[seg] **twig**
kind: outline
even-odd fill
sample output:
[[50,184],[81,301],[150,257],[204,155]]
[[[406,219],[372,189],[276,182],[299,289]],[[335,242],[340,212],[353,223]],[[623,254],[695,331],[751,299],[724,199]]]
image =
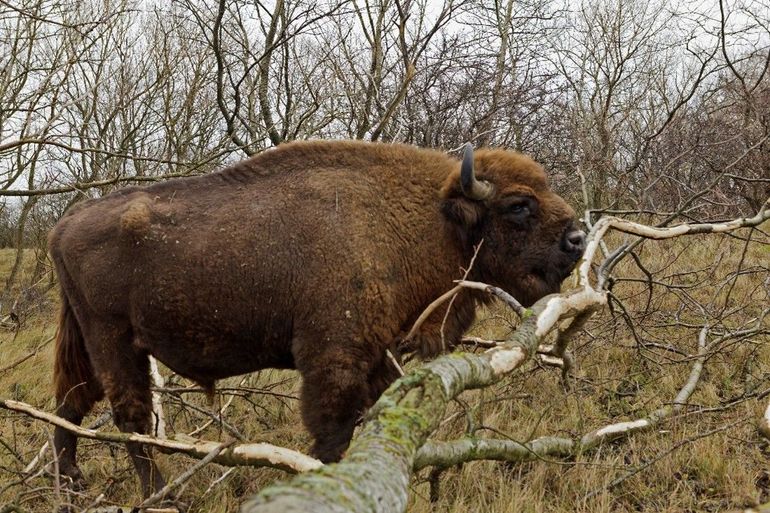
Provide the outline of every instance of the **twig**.
[[516,312],[519,317],[523,319],[532,313],[520,304],[521,303],[508,293],[500,288],[479,282],[462,280],[457,280],[456,282],[460,287],[484,291],[500,299],[508,306]]
[[406,341],[410,340],[425,321],[436,309],[440,305],[451,298],[463,288],[459,285],[457,285],[437,298],[437,299],[430,303],[417,319],[408,333],[403,340]]
[[[440,332],[442,351],[446,351],[447,348],[444,335],[446,322],[455,300],[458,294],[454,294],[451,298],[443,317],[440,328]],[[471,271],[484,241],[482,239],[474,249],[474,253],[467,268],[464,272],[462,280],[467,278]]]
[[[216,421],[222,426],[226,428],[230,427],[229,423],[226,423],[222,417],[233,401],[236,396],[235,394],[231,394],[224,404],[218,410],[216,416],[203,409],[199,410],[207,414],[210,417],[208,421],[187,434],[187,436],[194,436],[203,431]],[[245,439],[236,429],[235,433],[231,432],[231,434],[241,441],[245,441]],[[248,376],[244,376],[239,382],[236,390],[247,381]],[[181,401],[183,405],[190,405],[180,398],[182,397],[176,397]]]
[[[209,414],[209,419],[200,426],[196,427],[193,431],[187,433],[187,435],[192,437],[202,432],[212,424],[216,421],[222,425],[222,415],[226,409],[230,406],[236,396],[231,394],[223,406],[219,410],[217,415]],[[244,441],[243,437],[239,438],[239,440]]]
[[[770,198],[767,198],[755,216],[738,218],[726,222],[710,223],[684,223],[670,228],[653,227],[614,217],[604,217],[595,224],[589,235],[589,242],[580,271],[581,278],[587,279],[589,265],[596,248],[589,252],[592,242],[602,240],[604,234],[610,228],[644,238],[658,240],[671,238],[679,236],[706,233],[727,233],[741,228],[757,226],[770,219]],[[616,264],[620,261],[642,241],[638,238],[635,242],[624,244],[623,251],[603,264],[603,272],[599,279],[599,288],[604,288],[604,276],[608,276]],[[660,225],[665,224],[674,218],[670,217]]]
[[[177,395],[172,398],[182,404],[184,407],[189,408],[209,417],[213,422],[217,422],[222,428],[235,438],[241,441],[245,441],[246,439],[235,426],[233,426],[222,418],[221,414],[210,411],[202,407],[200,407],[187,401],[181,396]],[[196,430],[195,432],[197,432],[211,424],[211,422],[202,428]]]
[[657,425],[663,420],[678,412],[686,405],[689,398],[693,393],[700,378],[709,345],[706,339],[710,326],[703,326],[698,338],[698,352],[689,376],[687,380],[675,398],[672,405],[668,405],[656,410],[646,417],[632,421],[622,422],[608,425],[584,435],[581,440],[581,446],[586,449],[622,437],[626,437],[634,433],[648,430]]
[[[32,472],[38,464],[43,456],[47,451],[50,443],[46,441],[38,452],[38,453],[23,470],[22,473],[28,475],[27,478],[31,477]],[[87,429],[94,430],[99,428],[109,421],[112,417],[111,412],[106,412],[96,419]]]
[[19,358],[5,367],[0,368],[0,373],[3,373],[14,368],[22,363],[38,354],[38,352],[56,338],[52,336],[45,341],[41,343],[25,355]]
[[605,490],[609,490],[613,488],[671,454],[677,450],[685,446],[731,428],[745,421],[743,418],[739,420],[718,428],[713,429],[706,432],[681,441],[665,451],[653,458],[644,462],[630,471],[612,481],[598,490],[595,490],[586,494],[585,499],[590,498]]
[[491,340],[485,339],[478,337],[469,336],[465,336],[461,338],[460,344],[469,346],[487,348],[487,349],[501,345],[504,341]]
[[59,463],[59,456],[54,448],[53,437],[49,430],[48,436],[49,440],[49,446],[51,450],[53,473],[53,477],[54,495],[56,499],[57,503],[61,504],[61,477]]
[[398,361],[390,350],[391,349],[386,349],[386,355],[387,357],[395,367],[397,370],[400,376],[404,376],[406,374],[405,373]]
[[153,506],[169,495],[171,491],[177,488],[186,482],[198,471],[210,463],[223,451],[227,448],[233,445],[236,441],[232,440],[231,441],[222,443],[213,448],[207,455],[161,489],[143,501],[139,506],[141,509]]
[[[587,180],[579,165],[576,169],[578,175],[580,179],[584,206],[585,206],[584,213],[584,222],[588,231],[592,230],[594,225],[590,215],[595,211],[589,207],[590,202],[587,187]],[[601,249],[606,258],[609,254],[609,251],[603,239],[600,243]]]
[[207,488],[201,495],[201,498],[209,493],[217,486],[226,479],[229,475],[235,471],[235,467],[231,467],[226,470],[222,475],[212,482]]

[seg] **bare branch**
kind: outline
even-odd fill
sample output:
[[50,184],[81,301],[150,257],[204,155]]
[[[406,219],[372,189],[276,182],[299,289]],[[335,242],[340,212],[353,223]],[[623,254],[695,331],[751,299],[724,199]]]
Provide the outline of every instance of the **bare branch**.
[[[198,459],[206,458],[221,443],[191,439],[185,439],[180,436],[164,439],[133,433],[100,432],[90,429],[83,428],[58,417],[38,410],[25,403],[6,399],[0,399],[0,407],[5,409],[22,413],[31,417],[63,428],[83,438],[121,443],[136,442],[157,447],[166,451],[183,453]],[[211,460],[221,465],[232,466],[243,465],[261,467],[270,467],[293,473],[302,472],[321,467],[322,463],[308,456],[292,450],[264,443],[236,444],[223,450]]]

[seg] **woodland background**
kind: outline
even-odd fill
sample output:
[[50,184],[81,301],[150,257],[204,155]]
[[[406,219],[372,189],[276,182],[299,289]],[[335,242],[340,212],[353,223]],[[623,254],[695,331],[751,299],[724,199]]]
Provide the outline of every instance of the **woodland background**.
[[[45,246],[47,232],[70,205],[126,185],[204,173],[292,139],[351,138],[409,143],[453,151],[466,141],[515,149],[530,154],[547,168],[553,188],[573,204],[589,226],[603,215],[614,215],[658,226],[723,220],[755,214],[770,195],[770,3],[763,1],[680,2],[617,0],[438,1],[432,0],[117,1],[0,0],[0,284],[0,395],[53,411],[50,385],[51,339],[55,329],[56,285]],[[670,402],[689,373],[704,326],[711,338],[700,384],[687,406],[656,430],[573,457],[516,464],[480,462],[415,476],[410,511],[721,511],[770,501],[769,444],[755,429],[769,394],[770,241],[767,224],[732,234],[644,242],[612,272],[608,307],[592,319],[571,343],[578,364],[566,387],[557,371],[539,363],[490,389],[464,394],[436,436],[480,433],[521,441],[545,434],[577,435],[608,423],[640,417]],[[214,408],[183,380],[164,371],[168,384],[163,396],[172,430],[211,439],[263,440],[305,451],[310,442],[297,422],[295,373],[268,371],[221,383]],[[0,417],[0,504],[21,511],[47,511],[66,500],[84,508],[98,499],[128,504],[140,495],[131,467],[120,445],[82,443],[90,487],[81,497],[66,497],[44,477],[27,478],[24,469],[48,439],[50,428],[4,411]],[[226,511],[282,474],[275,471],[209,466],[189,482],[186,495],[194,511]],[[505,337],[518,322],[503,309],[488,311],[473,333],[489,339]],[[171,477],[191,464],[182,456],[161,456],[161,465]],[[623,243],[626,236],[616,235],[607,244]]]

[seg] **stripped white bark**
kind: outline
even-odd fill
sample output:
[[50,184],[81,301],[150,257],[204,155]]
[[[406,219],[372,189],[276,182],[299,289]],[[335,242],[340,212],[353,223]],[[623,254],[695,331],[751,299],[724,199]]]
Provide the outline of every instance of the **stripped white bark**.
[[686,223],[672,227],[664,228],[653,227],[613,217],[602,218],[596,225],[607,223],[615,229],[623,232],[657,240],[671,238],[678,236],[702,233],[723,233],[733,231],[739,228],[758,225],[770,219],[770,197],[764,203],[756,215],[748,218],[738,218],[724,223]]
[[571,318],[582,312],[589,312],[598,308],[606,304],[607,299],[605,293],[596,291],[586,285],[583,289],[568,295],[559,295],[551,297],[548,301],[544,310],[538,317],[536,327],[535,335],[539,340],[546,336],[555,327],[560,320]]
[[502,341],[491,340],[473,336],[465,336],[461,338],[460,344],[484,348],[492,348],[502,344]]
[[[162,395],[157,391],[152,391],[152,408],[153,414],[151,431],[157,438],[166,439],[166,426],[162,403]],[[153,356],[150,356],[150,372],[154,387],[157,389],[161,389],[165,387],[165,381],[159,371],[157,361]]]
[[[556,356],[554,346],[549,344],[541,344],[537,350],[537,354],[541,362],[546,365],[563,368],[565,364],[565,355],[572,361],[572,356],[568,354],[561,356]],[[464,336],[459,344],[463,345],[489,349],[497,347],[504,343],[501,341],[490,340],[472,336]]]
[[518,346],[513,348],[493,348],[488,351],[490,355],[489,363],[494,373],[498,375],[503,375],[510,372],[519,366],[528,359],[527,353]]
[[758,428],[760,433],[766,438],[770,440],[770,402],[768,405],[764,412],[764,413],[759,422]]
[[539,358],[542,363],[546,365],[560,368],[564,368],[565,364],[564,359],[553,356],[546,354],[538,353]]

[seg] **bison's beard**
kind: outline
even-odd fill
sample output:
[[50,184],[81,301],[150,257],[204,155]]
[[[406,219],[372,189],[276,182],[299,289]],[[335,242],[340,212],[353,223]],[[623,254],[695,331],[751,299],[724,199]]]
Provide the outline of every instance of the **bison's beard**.
[[525,274],[518,282],[515,296],[525,307],[529,307],[544,296],[560,292],[562,281],[570,275],[575,266],[575,262],[563,262],[558,266],[553,266],[548,269],[536,268]]
[[560,280],[549,279],[540,273],[535,272],[527,274],[520,280],[517,292],[515,296],[523,306],[528,307],[535,303],[536,301],[549,294],[555,293],[560,290]]

